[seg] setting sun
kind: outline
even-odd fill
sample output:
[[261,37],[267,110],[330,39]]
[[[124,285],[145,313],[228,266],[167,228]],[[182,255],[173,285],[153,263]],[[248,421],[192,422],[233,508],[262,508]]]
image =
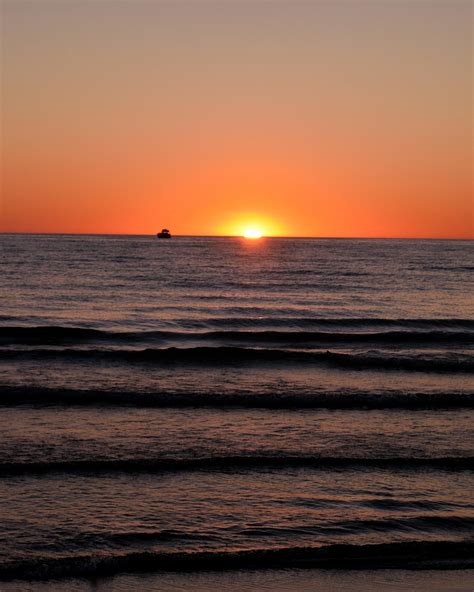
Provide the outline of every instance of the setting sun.
[[282,236],[289,235],[286,226],[280,223],[276,216],[272,216],[273,212],[241,211],[243,212],[234,212],[227,216],[222,216],[222,221],[220,225],[216,227],[216,233],[221,235],[228,236],[242,237],[248,239],[257,239],[274,236]]
[[243,236],[248,239],[258,239],[262,238],[262,233],[259,229],[255,228],[248,228],[244,231]]

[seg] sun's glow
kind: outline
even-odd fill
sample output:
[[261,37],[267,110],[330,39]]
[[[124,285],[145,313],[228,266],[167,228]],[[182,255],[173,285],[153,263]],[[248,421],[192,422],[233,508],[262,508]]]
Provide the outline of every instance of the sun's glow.
[[268,237],[281,236],[288,234],[285,227],[276,220],[265,213],[255,212],[250,211],[230,215],[227,219],[223,218],[220,227],[216,228],[218,234],[256,240]]
[[252,227],[250,228],[246,228],[243,233],[243,236],[247,239],[260,239],[262,236],[262,232],[258,228]]

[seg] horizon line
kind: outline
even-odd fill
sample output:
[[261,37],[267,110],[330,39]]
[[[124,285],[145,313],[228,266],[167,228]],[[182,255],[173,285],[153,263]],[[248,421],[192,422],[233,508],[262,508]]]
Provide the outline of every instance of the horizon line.
[[[261,239],[305,239],[328,240],[443,240],[470,241],[474,240],[474,236],[470,237],[447,237],[429,236],[425,237],[409,236],[317,236],[301,235],[297,236],[289,235],[262,235]],[[26,231],[0,231],[0,235],[6,235],[61,236],[125,236],[148,237],[156,237],[156,233],[123,233],[91,232],[48,232]],[[214,235],[206,234],[172,234],[172,237],[203,238],[246,238],[241,235],[224,235],[218,234]]]

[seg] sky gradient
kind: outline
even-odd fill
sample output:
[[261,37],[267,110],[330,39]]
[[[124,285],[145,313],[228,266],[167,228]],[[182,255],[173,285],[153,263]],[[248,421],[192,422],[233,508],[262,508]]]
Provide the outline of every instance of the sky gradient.
[[299,236],[423,237],[466,238],[473,236],[472,131],[472,4],[468,1],[237,1],[186,1],[2,0],[1,5],[2,47],[2,170],[0,232],[153,233],[165,226],[177,234],[240,234],[247,226],[258,226],[265,234]]

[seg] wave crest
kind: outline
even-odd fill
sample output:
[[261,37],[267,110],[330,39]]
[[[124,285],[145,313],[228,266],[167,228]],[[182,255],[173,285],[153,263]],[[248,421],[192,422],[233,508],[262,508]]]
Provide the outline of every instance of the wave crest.
[[417,541],[362,545],[338,544],[319,547],[289,547],[268,549],[264,548],[237,551],[161,552],[148,551],[116,554],[74,555],[55,558],[47,557],[38,557],[34,559],[11,561],[0,564],[0,580],[21,579],[47,580],[54,578],[79,577],[99,577],[125,572],[131,573],[169,571],[183,571],[286,568],[383,569],[403,568],[408,569],[464,569],[474,567],[474,542],[442,541],[427,542]]
[[291,409],[437,409],[474,408],[474,393],[455,392],[451,393],[435,393],[390,391],[376,392],[357,391],[353,392],[283,393],[253,392],[222,393],[214,392],[175,392],[139,392],[30,387],[2,387],[0,397],[0,406],[17,406],[21,405],[50,406],[63,405],[162,408],[210,408]]
[[18,462],[8,462],[0,463],[0,477],[18,474],[44,474],[61,472],[74,474],[85,473],[108,473],[112,472],[133,473],[158,473],[168,471],[221,471],[241,469],[283,469],[304,467],[318,469],[358,468],[412,470],[421,468],[453,471],[474,469],[474,457],[335,457],[313,456],[294,456],[278,454],[279,455],[257,455],[239,456],[235,455],[204,457],[129,459],[94,459],[59,461]]
[[408,356],[375,352],[368,352],[352,354],[327,351],[300,351],[280,349],[249,348],[225,346],[221,347],[164,348],[159,350],[155,348],[118,350],[65,348],[60,350],[51,349],[18,350],[0,349],[0,359],[25,359],[86,360],[90,359],[108,361],[118,360],[131,363],[176,364],[192,364],[214,366],[231,364],[264,363],[303,364],[324,365],[359,370],[367,369],[380,370],[396,370],[438,373],[449,372],[474,373],[474,359],[471,355],[448,352],[442,356]]

